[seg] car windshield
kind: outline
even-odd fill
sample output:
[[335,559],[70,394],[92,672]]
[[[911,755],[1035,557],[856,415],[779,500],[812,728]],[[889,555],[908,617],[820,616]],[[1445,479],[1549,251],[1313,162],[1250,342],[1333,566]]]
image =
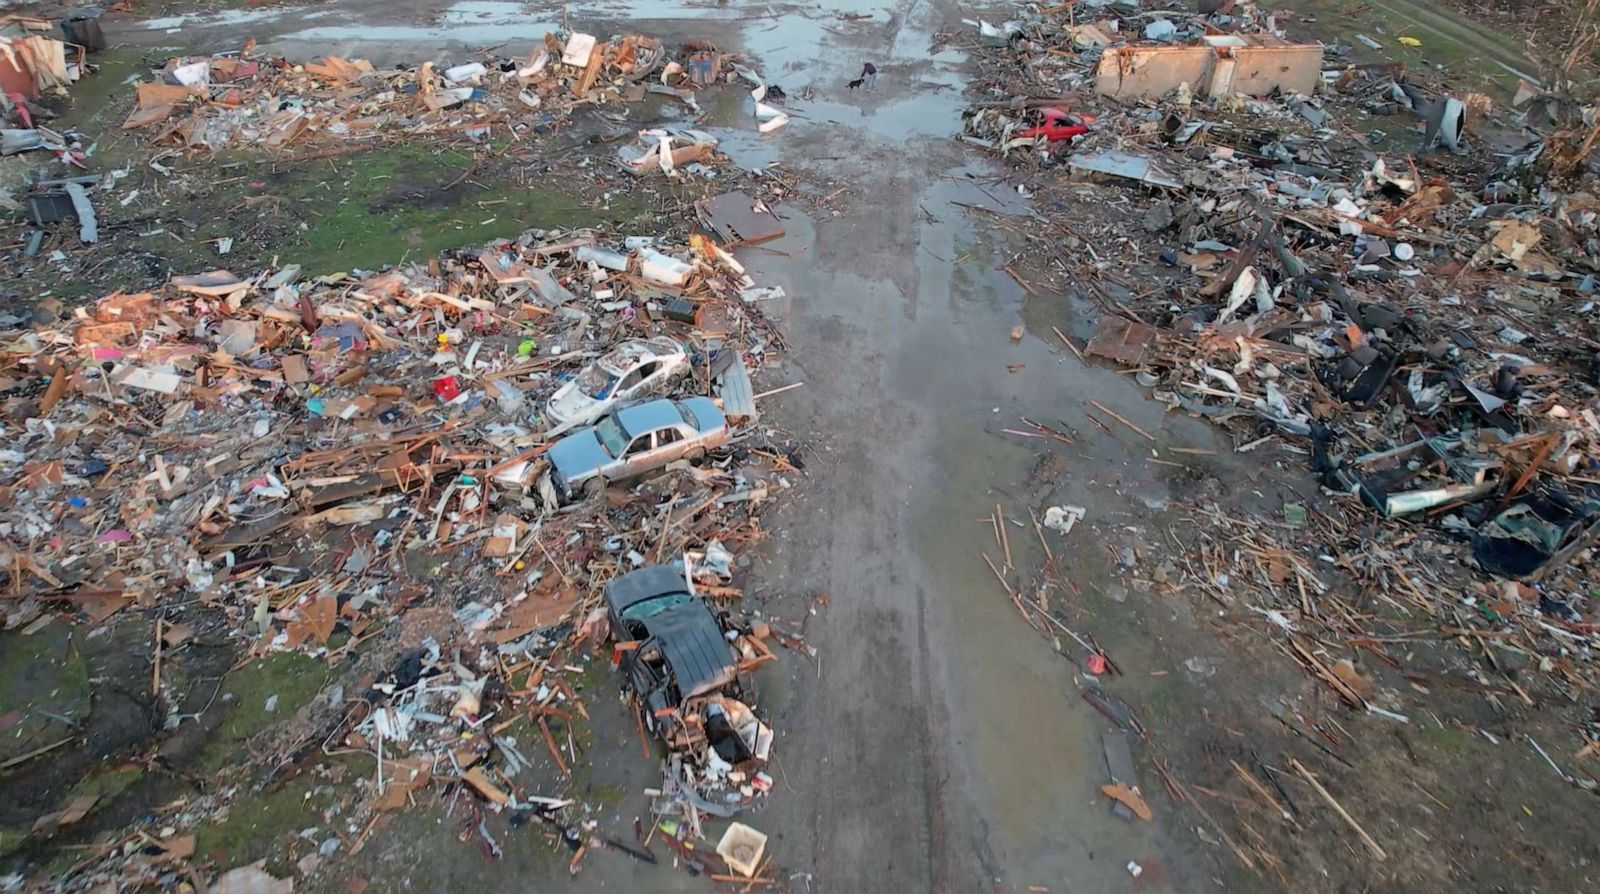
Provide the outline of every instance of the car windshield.
[[606,416],[595,425],[594,430],[596,436],[608,454],[614,458],[621,457],[629,442],[628,437],[614,416]]
[[687,593],[680,592],[665,595],[646,600],[633,604],[622,612],[622,617],[626,620],[640,621],[655,616],[668,609],[691,602],[694,598]]
[[618,379],[601,368],[597,365],[593,365],[582,372],[577,379],[577,387],[584,395],[597,400],[602,400],[609,397]]

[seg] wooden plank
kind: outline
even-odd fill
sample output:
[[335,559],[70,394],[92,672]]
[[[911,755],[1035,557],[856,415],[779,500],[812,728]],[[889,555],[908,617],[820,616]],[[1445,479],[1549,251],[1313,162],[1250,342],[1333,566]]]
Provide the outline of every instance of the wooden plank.
[[1320,797],[1334,810],[1346,824],[1350,826],[1378,860],[1387,860],[1387,853],[1373,838],[1298,759],[1290,757],[1290,762]]
[[[1136,366],[1144,364],[1146,353],[1158,337],[1158,331],[1150,326],[1117,316],[1108,316],[1103,318],[1084,349],[1084,354],[1109,359],[1124,365]],[[1066,337],[1057,333],[1065,342]]]
[[586,95],[594,86],[598,78],[607,54],[607,46],[595,46],[592,51],[585,70],[574,92],[581,97]]
[[1128,809],[1141,820],[1148,821],[1153,820],[1153,813],[1141,795],[1135,790],[1123,783],[1114,783],[1101,786],[1102,794]]
[[476,790],[494,804],[503,805],[509,802],[509,795],[489,780],[481,767],[472,767],[462,776],[462,780]]

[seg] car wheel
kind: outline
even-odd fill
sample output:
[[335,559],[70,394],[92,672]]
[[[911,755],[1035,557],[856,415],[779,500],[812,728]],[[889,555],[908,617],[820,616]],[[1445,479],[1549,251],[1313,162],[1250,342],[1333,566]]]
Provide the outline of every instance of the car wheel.
[[583,496],[587,499],[595,498],[603,494],[606,487],[606,482],[604,478],[600,476],[596,476],[585,481],[582,487]]
[[707,450],[703,447],[697,447],[685,452],[684,458],[692,462],[698,462],[704,460],[707,455]]

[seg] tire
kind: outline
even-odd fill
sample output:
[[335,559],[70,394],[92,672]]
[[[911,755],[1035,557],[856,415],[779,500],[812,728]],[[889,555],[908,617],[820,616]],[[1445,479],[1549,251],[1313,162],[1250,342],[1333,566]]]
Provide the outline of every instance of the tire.
[[602,476],[596,476],[585,481],[582,486],[581,490],[585,499],[591,499],[599,496],[603,494],[607,484],[605,480]]
[[697,463],[704,460],[707,455],[707,450],[703,447],[697,447],[688,451],[684,454],[684,458],[693,463]]

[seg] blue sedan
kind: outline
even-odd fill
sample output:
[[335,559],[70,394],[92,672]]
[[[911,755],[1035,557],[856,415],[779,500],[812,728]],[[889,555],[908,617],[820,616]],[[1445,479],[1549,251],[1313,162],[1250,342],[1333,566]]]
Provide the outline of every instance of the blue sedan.
[[554,443],[546,454],[553,467],[553,480],[564,502],[578,494],[598,493],[606,482],[634,477],[664,466],[680,458],[699,458],[708,450],[726,444],[730,435],[725,417],[713,401],[704,397],[692,397],[681,400],[660,399],[609,411],[593,426],[577,429]]

